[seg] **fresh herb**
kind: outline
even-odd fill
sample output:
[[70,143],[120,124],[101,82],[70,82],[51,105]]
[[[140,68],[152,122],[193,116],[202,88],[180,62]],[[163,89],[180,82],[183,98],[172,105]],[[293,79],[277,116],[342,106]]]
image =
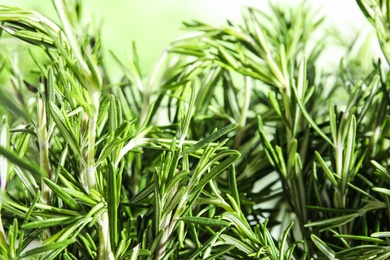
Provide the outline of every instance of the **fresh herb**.
[[[390,1],[357,0],[359,7],[374,27],[386,61],[366,61],[350,52],[333,71],[323,74],[319,58],[326,46],[324,41],[313,38],[316,31],[323,29],[322,18],[305,4],[290,9],[270,4],[270,13],[248,7],[243,8],[243,23],[238,25],[229,22],[224,26],[216,27],[196,21],[185,23],[186,29],[196,32],[169,45],[162,54],[150,77],[146,78],[141,70],[134,44],[132,58],[127,60],[113,55],[124,75],[122,82],[111,82],[101,51],[100,35],[81,23],[81,1],[52,0],[61,24],[56,24],[37,12],[2,6],[0,10],[1,39],[24,42],[34,63],[28,67],[18,61],[22,48],[15,51],[3,40],[0,55],[0,111],[1,115],[0,134],[0,259],[325,259],[390,259],[390,196],[389,87],[388,64],[390,57]],[[370,52],[370,48],[361,48],[361,52]]]

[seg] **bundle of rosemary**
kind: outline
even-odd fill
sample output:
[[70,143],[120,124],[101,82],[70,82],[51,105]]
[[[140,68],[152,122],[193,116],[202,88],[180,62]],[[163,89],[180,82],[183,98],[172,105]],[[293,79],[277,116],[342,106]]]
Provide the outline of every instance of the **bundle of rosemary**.
[[[320,71],[319,57],[326,46],[325,41],[313,41],[313,33],[321,29],[323,19],[306,5],[286,9],[270,4],[271,14],[249,7],[243,9],[243,23],[216,27],[196,21],[185,23],[186,29],[196,32],[167,46],[150,76],[143,76],[134,44],[132,58],[127,60],[113,55],[124,75],[120,82],[111,82],[102,53],[101,37],[81,22],[81,1],[52,0],[60,22],[56,24],[37,12],[2,6],[0,10],[1,45],[0,56],[0,195],[0,259],[340,259],[386,259],[390,257],[390,174],[388,170],[390,160],[389,123],[390,1],[358,0],[358,5],[376,30],[385,61],[363,60],[361,53],[372,51],[362,48],[360,53],[348,52],[338,67],[327,73]],[[26,61],[25,47],[32,62]],[[16,41],[24,44],[14,49]]]

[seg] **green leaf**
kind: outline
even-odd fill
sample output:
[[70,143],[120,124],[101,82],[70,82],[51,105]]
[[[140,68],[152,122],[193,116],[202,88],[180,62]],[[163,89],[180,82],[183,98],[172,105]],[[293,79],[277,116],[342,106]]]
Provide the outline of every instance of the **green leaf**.
[[140,249],[140,245],[142,244],[139,244],[133,248],[131,258],[130,260],[137,260],[139,255]]
[[382,188],[378,187],[374,187],[373,189],[372,187],[372,190],[386,195],[389,196],[390,196],[390,189]]
[[218,165],[213,167],[200,181],[197,186],[193,189],[193,191],[197,191],[202,189],[208,182],[214,178],[223,171],[232,165],[240,156],[240,154],[236,151],[232,150],[230,151],[225,151],[223,155],[229,155],[228,157],[219,164]]
[[376,237],[371,234],[371,237],[355,235],[343,234],[337,234],[333,237],[340,238],[354,240],[362,241],[372,243],[387,243],[387,242],[381,239],[375,238]]
[[377,238],[382,237],[390,237],[390,231],[383,231],[379,232],[375,232],[371,234],[371,237]]
[[[80,233],[79,232],[78,236],[80,240],[79,240],[82,245],[83,249],[84,249],[83,251],[88,253],[83,253],[84,255],[88,255],[89,257],[94,258],[94,257],[96,254],[96,253],[92,251],[96,251],[96,249],[97,249],[95,244],[88,239],[87,238],[87,237]],[[96,248],[91,248],[94,247]]]
[[57,242],[52,243],[38,247],[32,249],[27,251],[20,256],[24,258],[31,257],[38,254],[49,251],[54,251],[54,250],[66,248],[67,246],[76,242],[76,239],[72,238],[73,239],[68,239],[63,241]]
[[122,144],[126,141],[125,140],[117,136],[118,137],[113,137],[115,138],[107,143],[103,148],[96,162],[96,165],[98,165],[103,161],[117,148]]
[[323,241],[318,237],[316,235],[312,234],[311,237],[312,240],[319,250],[329,259],[335,259],[335,252]]
[[334,177],[335,175],[329,168],[326,163],[321,156],[317,151],[315,151],[315,155],[321,166],[324,172],[327,177],[331,182],[334,187],[338,187],[338,183],[335,177]]
[[[166,205],[162,214],[162,218],[166,218],[169,214],[171,214],[173,210],[182,199],[182,198],[186,191],[186,187],[183,187],[183,186],[179,188],[177,192],[175,192],[174,196],[168,201],[168,205]],[[181,210],[183,209],[178,209]]]
[[231,124],[222,128],[195,144],[184,151],[184,154],[190,154],[195,152],[203,148],[209,144],[210,143],[221,137],[234,130],[238,125],[239,124],[233,123],[235,124]]
[[305,228],[306,227],[325,226],[326,229],[331,229],[331,228],[343,225],[353,220],[359,216],[359,213],[354,213],[352,214],[348,214],[344,215],[317,221],[305,224]]
[[294,222],[292,222],[287,228],[284,232],[282,238],[279,243],[280,247],[280,260],[283,260],[284,258],[285,248],[287,244],[287,241],[288,235],[291,229],[294,224]]
[[30,48],[29,47],[28,51],[31,57],[43,75],[43,76],[47,78],[48,76],[48,71],[45,67],[39,60],[37,56],[35,55],[34,51]]
[[348,182],[352,177],[350,171],[352,166],[355,149],[356,126],[356,120],[354,115],[352,115],[348,127],[346,141],[344,150],[344,154],[342,170],[342,191],[344,191],[346,187]]
[[42,45],[48,47],[54,47],[54,42],[51,38],[46,35],[42,33],[29,31],[27,30],[14,30],[8,27],[8,28],[3,27],[7,32],[18,38],[27,42],[38,46]]
[[166,185],[165,189],[165,193],[167,193],[168,194],[171,190],[177,183],[179,183],[184,180],[188,180],[188,175],[190,174],[186,171],[181,171],[181,172],[174,174],[174,175],[169,181]]
[[205,260],[209,260],[218,259],[218,257],[227,255],[232,250],[237,246],[233,245],[223,245],[221,246],[215,247],[213,251],[213,254],[206,258]]
[[231,169],[232,170],[228,172],[228,180],[230,191],[230,193],[237,206],[237,208],[240,208],[240,198],[236,176],[236,169],[234,163],[233,164]]
[[333,141],[336,142],[337,142],[337,124],[336,117],[335,108],[329,100],[328,110],[329,120],[330,130],[332,137]]
[[187,257],[186,255],[186,259],[196,259],[196,257],[210,248],[216,241],[221,235],[225,229],[226,228],[222,228],[222,230],[218,232],[217,232],[205,242],[199,245],[196,250],[192,250],[192,251]]
[[260,136],[260,140],[265,149],[267,153],[267,156],[272,164],[275,165],[279,165],[279,159],[275,151],[275,150],[269,141],[266,134],[264,130],[264,126],[263,121],[260,115],[259,114],[257,118],[258,120],[258,129]]
[[164,234],[164,230],[160,230],[156,236],[155,237],[152,244],[151,245],[149,249],[152,254],[155,255],[156,251],[157,250],[159,245],[160,245],[160,242]]
[[66,193],[67,193],[72,197],[78,199],[82,202],[89,205],[96,205],[97,203],[97,201],[93,199],[90,195],[80,191],[72,189],[66,188],[65,187],[61,189]]
[[283,116],[281,112],[280,107],[277,100],[276,99],[274,92],[270,92],[272,91],[268,92],[268,97],[271,104],[277,114],[280,118],[283,118]]
[[78,204],[72,197],[72,196],[68,194],[65,190],[50,180],[46,178],[44,178],[44,181],[49,187],[51,189],[61,198],[63,202],[76,211],[80,211],[81,209],[81,208]]
[[[196,84],[199,82],[197,81],[187,83],[183,91],[182,97],[188,99],[190,99],[186,101],[188,102],[187,113],[184,114],[182,119],[180,132],[179,147],[183,147],[182,146],[188,134],[190,123],[193,116],[195,105],[195,94]],[[190,88],[190,94],[186,94],[188,88]],[[185,97],[185,96],[189,96],[190,97]]]
[[[79,144],[76,139],[75,135],[71,128],[70,129],[71,124],[67,118],[61,112],[57,106],[52,102],[50,104],[51,109],[50,110],[52,116],[60,132],[68,143],[72,150],[80,159],[83,158],[80,151],[81,150]],[[83,160],[80,161],[83,162]]]
[[337,260],[338,259],[365,259],[386,260],[390,255],[390,250],[389,252],[390,247],[381,245],[380,246],[374,245],[359,245],[337,252],[335,256]]
[[253,232],[246,219],[242,216],[235,212],[226,212],[222,214],[222,219],[227,220],[235,226],[244,236],[252,241],[257,244],[261,244],[260,243],[254,232]]
[[181,220],[185,222],[196,224],[203,226],[209,226],[222,227],[226,227],[230,226],[230,223],[223,220],[214,219],[210,218],[202,217],[180,217],[179,220]]
[[117,177],[114,166],[110,164],[108,173],[107,184],[107,207],[109,223],[110,240],[112,248],[116,248],[116,246],[118,242],[118,210],[120,194],[118,192],[118,188]]
[[224,49],[220,44],[216,44],[216,46],[218,49],[221,55],[220,56],[224,59],[224,63],[226,59],[227,64],[229,64],[233,69],[237,70],[240,66],[240,65],[237,61],[235,57],[228,53],[230,52]]
[[29,229],[44,228],[57,226],[61,225],[65,225],[73,223],[82,218],[80,217],[69,216],[65,216],[63,217],[56,217],[42,220],[38,220],[27,223],[22,225],[21,228],[24,229]]
[[140,202],[148,197],[153,193],[154,189],[154,184],[152,181],[149,185],[139,192],[132,198],[131,198],[130,202],[132,203],[136,203]]
[[223,240],[232,245],[239,250],[243,252],[248,255],[252,253],[253,251],[253,249],[245,243],[240,240],[228,235],[224,234],[222,234],[221,237]]
[[[16,256],[15,251],[16,253],[16,243],[17,245],[19,227],[17,219],[15,218],[13,221],[13,223],[9,229],[8,238],[9,246],[8,244],[9,250],[9,254],[11,257],[15,257]],[[2,233],[1,235],[3,235]]]
[[124,72],[126,77],[133,82],[140,92],[142,92],[144,91],[144,87],[142,81],[142,79],[136,65],[132,60],[128,59],[126,65],[120,61],[120,59],[112,52],[109,53],[112,55],[116,62],[120,67],[123,72]]
[[309,113],[306,109],[304,104],[301,99],[300,99],[296,88],[292,85],[293,92],[296,98],[297,103],[302,112],[302,113],[311,126],[326,142],[332,146],[334,146],[334,144],[314,121],[310,114]]
[[377,175],[382,179],[388,184],[390,184],[390,174],[382,165],[377,162],[372,160],[371,162],[375,167],[376,169],[375,174]]

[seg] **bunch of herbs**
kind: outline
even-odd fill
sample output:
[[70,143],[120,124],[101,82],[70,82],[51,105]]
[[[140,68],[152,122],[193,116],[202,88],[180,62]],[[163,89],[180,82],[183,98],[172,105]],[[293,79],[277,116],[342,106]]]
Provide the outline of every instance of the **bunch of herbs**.
[[[390,11],[390,1],[358,0],[357,4],[376,30],[378,39],[386,61],[358,59],[371,49],[363,48],[356,54],[350,52],[331,73],[322,73],[319,62],[325,42],[312,36],[323,29],[322,17],[305,4],[290,9],[270,4],[270,13],[244,6],[242,24],[227,22],[225,26],[216,27],[196,21],[185,23],[185,28],[193,32],[166,47],[149,78],[142,73],[135,46],[132,57],[126,58],[114,56],[124,76],[120,82],[111,82],[105,68],[100,35],[81,22],[81,1],[52,0],[61,23],[56,24],[37,12],[2,6],[0,10],[1,33],[0,72],[0,177],[0,259],[358,259],[386,259],[390,257],[390,235],[389,111]],[[22,48],[14,50],[15,41],[24,42],[33,63],[19,63],[25,53]]]

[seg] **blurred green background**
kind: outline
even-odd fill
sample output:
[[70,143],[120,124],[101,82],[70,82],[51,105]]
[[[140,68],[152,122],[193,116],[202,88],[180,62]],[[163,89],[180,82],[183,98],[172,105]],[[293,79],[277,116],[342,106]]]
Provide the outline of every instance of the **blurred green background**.
[[[85,22],[89,22],[94,29],[102,25],[102,36],[104,56],[112,79],[121,74],[113,61],[113,57],[108,53],[111,49],[118,57],[123,58],[131,50],[132,40],[136,43],[144,74],[149,74],[154,64],[167,44],[186,33],[183,29],[182,21],[200,20],[217,26],[225,23],[226,19],[236,22],[240,22],[240,5],[249,5],[264,9],[269,3],[264,0],[168,0],[163,1],[149,0],[113,0],[109,1],[103,0],[84,0],[83,12]],[[369,28],[368,24],[364,19],[354,0],[307,0],[310,5],[321,10],[321,14],[326,16],[329,23],[341,31],[343,36],[348,37],[355,31],[361,32],[365,28]],[[1,4],[36,10],[56,21],[56,14],[51,0],[0,0]],[[300,0],[274,0],[270,2],[283,5],[287,4],[292,5],[299,4]],[[334,56],[340,54],[333,54],[331,59],[339,61]]]

